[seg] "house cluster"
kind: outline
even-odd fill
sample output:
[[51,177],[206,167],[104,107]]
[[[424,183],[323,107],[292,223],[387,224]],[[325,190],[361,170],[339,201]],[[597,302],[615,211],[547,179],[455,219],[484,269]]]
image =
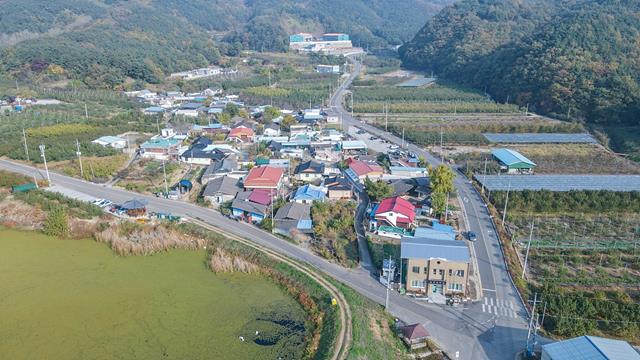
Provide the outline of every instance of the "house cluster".
[[340,33],[327,33],[317,36],[307,33],[298,33],[289,36],[289,48],[298,52],[318,52],[328,54],[336,54],[353,49],[353,45],[348,34]]
[[199,68],[181,72],[171,73],[169,77],[171,79],[192,80],[196,79],[226,75],[236,74],[238,72],[236,69],[228,68],[223,68],[216,66],[210,66],[203,68]]
[[194,93],[185,93],[177,91],[159,92],[154,92],[147,89],[139,91],[124,92],[128,97],[133,98],[150,106],[140,110],[146,115],[159,115],[170,114],[175,116],[190,117],[200,117],[198,116],[212,117],[223,112],[227,105],[231,103],[239,107],[243,107],[244,103],[240,102],[238,95],[230,94],[223,94],[221,89],[213,89],[209,88],[202,91]]
[[386,181],[392,187],[393,195],[372,204],[369,213],[368,231],[372,237],[400,245],[400,264],[395,264],[396,260],[385,261],[380,280],[384,282],[391,271],[391,278],[396,270],[400,270],[400,284],[407,292],[432,298],[465,297],[468,291],[469,264],[471,260],[467,242],[460,240],[454,227],[442,223],[437,219],[431,217],[430,190],[426,169],[419,167],[416,157],[411,154],[403,157],[401,153],[390,156],[391,165],[386,168],[362,155],[356,160],[347,161],[348,167],[345,172],[353,182],[365,179]]

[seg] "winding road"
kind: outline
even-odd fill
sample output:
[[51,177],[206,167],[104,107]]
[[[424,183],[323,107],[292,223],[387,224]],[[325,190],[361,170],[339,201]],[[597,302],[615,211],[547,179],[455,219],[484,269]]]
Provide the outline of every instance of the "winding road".
[[[466,199],[464,204],[470,229],[478,234],[478,240],[474,245],[485,295],[481,302],[456,308],[424,303],[394,292],[390,294],[389,312],[394,316],[408,323],[422,323],[430,332],[433,338],[452,359],[485,359],[512,360],[524,346],[526,337],[526,313],[510,281],[491,219],[479,195],[463,177],[459,176],[455,180],[460,198]],[[328,261],[302,248],[249,224],[233,221],[213,210],[188,203],[143,195],[121,189],[93,183],[51,172],[52,185],[97,198],[104,198],[119,203],[135,198],[147,199],[149,211],[170,213],[193,218],[283,255],[302,262],[346,284],[364,296],[380,304],[384,304],[386,289],[374,277],[369,269],[348,269]],[[361,70],[361,63],[352,59],[355,69],[331,98],[331,106],[342,113],[343,124],[347,127],[355,126],[400,145],[401,139],[352,118],[342,107],[342,98],[345,91]],[[0,159],[0,168],[30,176],[44,177],[40,170],[31,166]],[[409,150],[424,156],[433,164],[439,163],[428,152],[412,144],[406,144]]]

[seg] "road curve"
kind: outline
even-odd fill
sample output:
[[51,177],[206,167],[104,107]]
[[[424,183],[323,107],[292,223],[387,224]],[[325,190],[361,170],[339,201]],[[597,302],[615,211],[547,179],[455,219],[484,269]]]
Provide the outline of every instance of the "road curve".
[[350,307],[343,294],[332,284],[315,271],[310,269],[303,265],[270,249],[266,248],[246,239],[242,238],[222,229],[218,228],[198,219],[189,219],[189,221],[195,224],[224,235],[229,238],[244,244],[292,267],[308,276],[329,292],[333,299],[336,299],[337,303],[340,320],[340,330],[334,345],[332,360],[339,360],[346,359],[352,342],[352,317]]

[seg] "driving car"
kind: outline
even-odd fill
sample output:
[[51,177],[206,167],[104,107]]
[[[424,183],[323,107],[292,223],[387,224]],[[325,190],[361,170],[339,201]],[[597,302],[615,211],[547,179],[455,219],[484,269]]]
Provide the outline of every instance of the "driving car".
[[473,242],[477,240],[477,236],[474,232],[470,231],[468,231],[467,234],[467,238],[468,240]]

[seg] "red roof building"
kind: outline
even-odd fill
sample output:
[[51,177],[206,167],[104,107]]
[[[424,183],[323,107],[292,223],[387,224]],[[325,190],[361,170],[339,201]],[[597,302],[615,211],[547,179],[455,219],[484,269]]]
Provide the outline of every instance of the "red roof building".
[[387,198],[381,201],[379,205],[375,209],[375,218],[379,226],[386,225],[397,227],[407,228],[412,224],[415,219],[415,207],[408,201],[400,197],[393,197],[391,198]]
[[279,168],[268,166],[261,166],[251,169],[244,181],[244,185],[245,189],[272,189],[277,190],[281,185],[285,171],[283,168]]
[[251,194],[248,198],[248,200],[262,205],[266,205],[267,206],[271,204],[273,192],[272,190],[260,189],[255,189],[257,190],[253,190]]
[[235,128],[231,129],[227,137],[228,140],[239,142],[252,142],[254,138],[255,134],[252,129],[242,125]]
[[384,173],[384,169],[379,165],[375,163],[371,163],[353,159],[348,162],[349,169],[361,180],[364,180],[365,177],[374,178],[381,177]]

